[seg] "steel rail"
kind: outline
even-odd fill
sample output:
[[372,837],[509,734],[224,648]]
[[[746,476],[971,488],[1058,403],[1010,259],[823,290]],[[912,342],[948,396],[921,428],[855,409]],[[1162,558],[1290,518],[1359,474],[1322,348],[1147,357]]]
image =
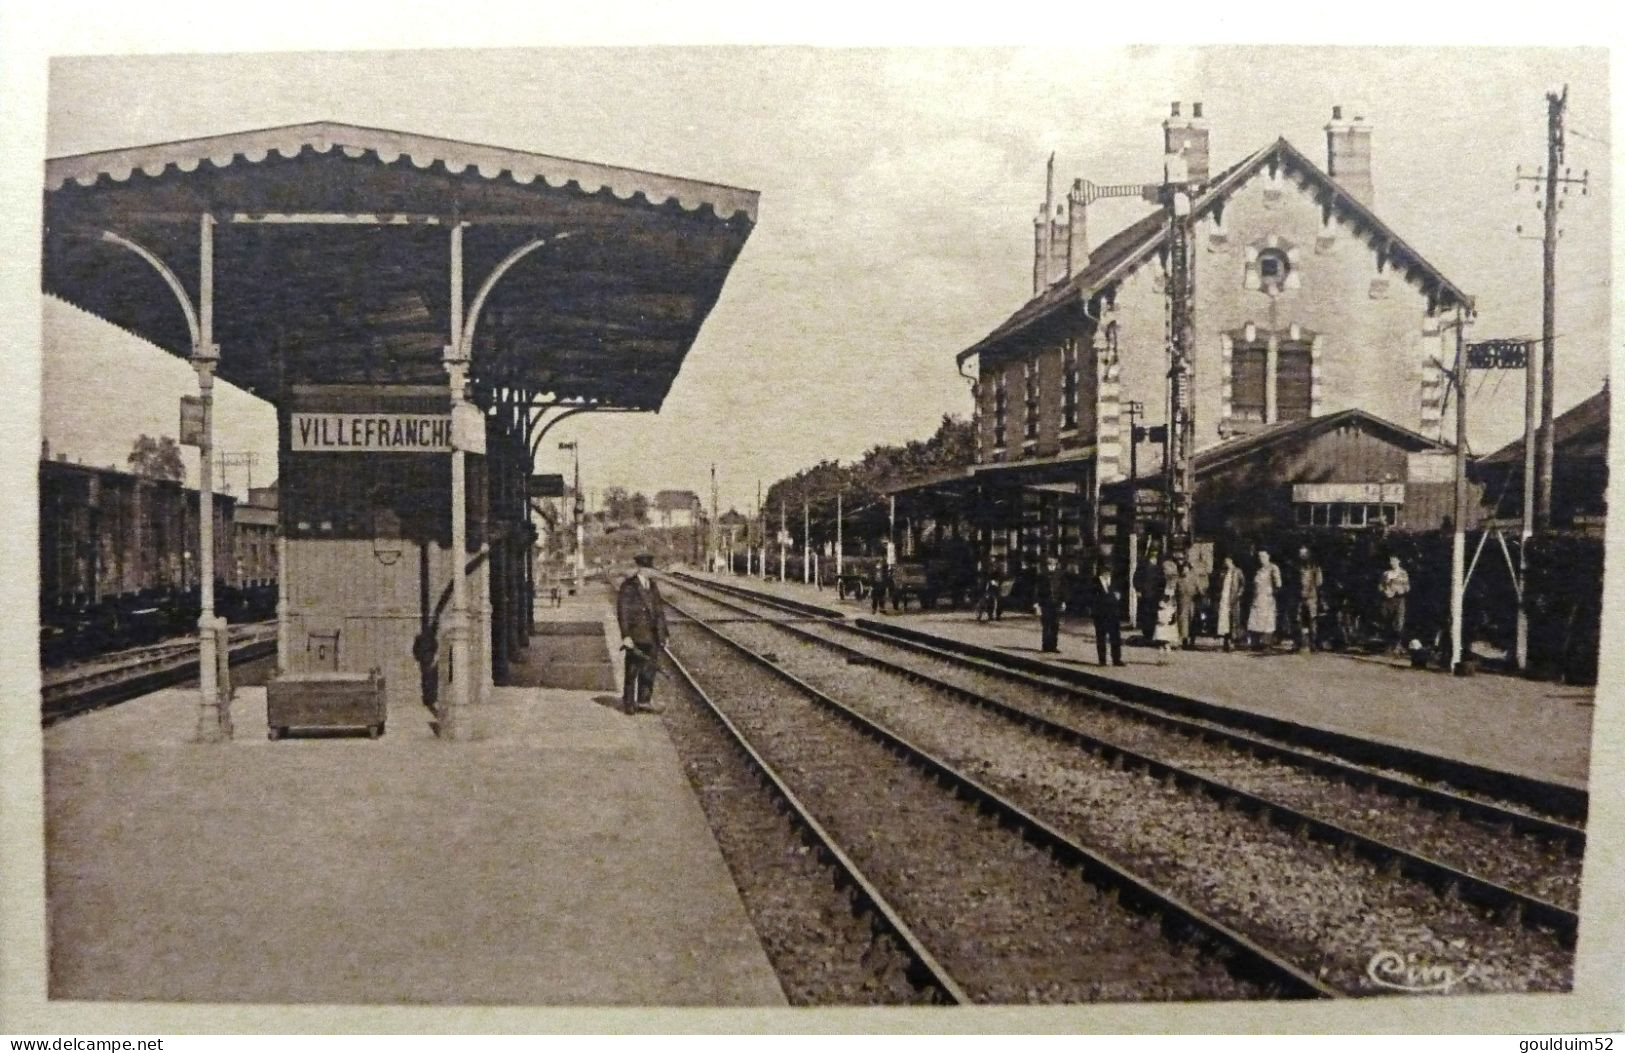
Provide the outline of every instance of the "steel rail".
[[[1129,748],[1101,736],[1064,725],[986,695],[895,663],[779,620],[760,618],[758,624],[773,626],[791,634],[993,712],[1011,721],[1133,769],[1146,771],[1177,789],[1193,788],[1228,807],[1238,807],[1286,829],[1331,845],[1349,848],[1361,856],[1448,895],[1458,896],[1513,922],[1552,930],[1564,946],[1573,949],[1578,929],[1578,912],[1483,878],[1427,856],[1315,816],[1303,810]],[[745,607],[707,596],[708,601],[744,613]]]
[[[993,661],[965,650],[949,649],[956,642],[933,636],[934,644],[863,624],[844,621],[830,623],[849,633],[972,669],[982,674],[1062,694],[1079,702],[1202,739],[1212,739],[1253,754],[1297,766],[1357,786],[1369,786],[1403,799],[1413,799],[1444,815],[1453,813],[1517,833],[1533,835],[1563,846],[1570,854],[1583,855],[1587,837],[1583,826],[1529,813],[1439,787],[1427,785],[1351,761],[1327,755],[1216,722],[1183,715]],[[737,587],[675,574],[678,580],[771,607],[781,606],[780,599]]]
[[1119,902],[1147,916],[1160,917],[1166,933],[1173,937],[1185,934],[1219,957],[1226,958],[1234,971],[1285,998],[1338,998],[1345,994],[1175,894],[1154,885],[1096,848],[1088,848],[970,775],[809,684],[778,663],[740,643],[667,597],[665,603],[748,660],[765,668],[900,757],[946,784],[951,791],[1012,824],[1027,841],[1050,852],[1060,863],[1078,870],[1086,880],[1104,890],[1117,892]]
[[945,1004],[970,1004],[970,998],[912,930],[899,913],[845,852],[770,764],[751,744],[743,733],[702,687],[692,673],[667,647],[664,652],[685,683],[702,702],[709,713],[725,730],[731,741],[780,800],[788,807],[791,821],[809,832],[824,856],[833,863],[840,877],[838,883],[847,885],[860,907],[870,913],[878,928],[890,932],[900,943],[912,961],[906,975],[918,990],[930,990]]
[[[59,722],[136,698],[158,689],[184,683],[196,676],[196,642],[189,650],[171,658],[171,662],[154,669],[145,669],[123,676],[96,680],[94,684],[53,692],[42,692],[42,726],[48,727]],[[237,641],[230,646],[229,663],[234,666],[272,656],[276,650],[276,639]]]

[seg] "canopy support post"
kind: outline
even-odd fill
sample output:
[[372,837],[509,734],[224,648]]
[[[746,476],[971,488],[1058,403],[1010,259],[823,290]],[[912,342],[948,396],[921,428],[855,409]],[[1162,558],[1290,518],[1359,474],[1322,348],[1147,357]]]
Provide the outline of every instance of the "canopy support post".
[[213,379],[220,355],[213,341],[213,241],[215,217],[207,212],[200,216],[198,299],[195,308],[180,277],[154,253],[142,245],[111,230],[101,230],[100,239],[135,254],[155,270],[174,295],[187,325],[192,350],[189,360],[198,377],[201,410],[200,459],[198,516],[200,617],[197,624],[199,635],[199,687],[195,741],[202,743],[229,741],[232,736],[229,683],[223,693],[220,676],[228,650],[227,628],[223,620],[216,620],[214,609],[214,501],[212,467],[213,445]]
[[205,212],[200,219],[198,338],[190,361],[197,373],[202,407],[202,426],[199,447],[199,546],[200,550],[199,695],[197,741],[204,743],[227,741],[232,737],[229,686],[222,693],[219,672],[230,648],[225,620],[215,617],[214,588],[215,567],[213,459],[213,384],[220,353],[212,340],[213,300],[213,252],[214,216]]
[[446,624],[451,666],[450,696],[441,703],[438,718],[440,737],[450,740],[471,739],[472,723],[468,708],[471,702],[471,673],[469,601],[465,566],[467,543],[467,502],[465,437],[459,435],[456,423],[466,412],[466,390],[469,367],[469,348],[464,340],[463,297],[463,223],[453,223],[450,233],[451,342],[444,348],[444,366],[448,374],[453,431],[450,508],[452,599]]

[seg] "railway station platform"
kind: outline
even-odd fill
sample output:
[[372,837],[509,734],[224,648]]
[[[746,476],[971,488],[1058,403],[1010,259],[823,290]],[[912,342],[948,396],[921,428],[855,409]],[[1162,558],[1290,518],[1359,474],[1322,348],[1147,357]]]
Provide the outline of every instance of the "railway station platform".
[[979,622],[969,610],[871,614],[868,601],[840,600],[833,589],[792,582],[695,572],[695,576],[730,583],[840,611],[849,618],[869,617],[952,640],[996,649],[1222,707],[1387,744],[1512,775],[1579,789],[1587,786],[1595,689],[1486,673],[1466,678],[1412,669],[1407,660],[1329,652],[1295,654],[1287,651],[1225,653],[1209,640],[1196,651],[1159,652],[1135,644],[1125,628],[1122,668],[1098,666],[1092,627],[1087,618],[1063,618],[1059,654],[1040,652],[1038,619],[1029,612],[1010,611],[998,622]]
[[[784,1004],[784,996],[659,717],[624,715],[607,703],[613,692],[509,685],[478,706],[473,742],[436,741],[422,706],[391,711],[385,736],[266,739],[264,688],[241,688],[234,706],[235,740],[207,747],[186,741],[196,719],[194,692],[168,689],[45,730],[52,999],[245,1003],[744,1006]],[[603,622],[608,594],[591,589],[555,618]],[[547,637],[532,637],[528,668],[537,668]]]

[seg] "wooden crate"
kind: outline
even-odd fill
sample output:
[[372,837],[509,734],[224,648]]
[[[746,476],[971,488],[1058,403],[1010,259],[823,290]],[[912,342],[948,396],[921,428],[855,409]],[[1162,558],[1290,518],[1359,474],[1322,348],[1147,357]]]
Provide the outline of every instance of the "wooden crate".
[[289,673],[280,676],[267,684],[268,735],[273,740],[281,739],[290,729],[329,728],[364,728],[373,739],[382,735],[386,720],[384,677],[375,669],[368,673],[322,672]]

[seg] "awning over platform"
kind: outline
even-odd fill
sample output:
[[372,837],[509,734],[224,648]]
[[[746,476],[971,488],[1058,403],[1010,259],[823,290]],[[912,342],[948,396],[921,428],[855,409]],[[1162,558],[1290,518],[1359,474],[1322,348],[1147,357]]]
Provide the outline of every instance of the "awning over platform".
[[442,384],[451,313],[449,229],[463,226],[464,305],[473,304],[483,279],[517,248],[542,240],[494,286],[480,316],[471,355],[476,382],[541,393],[558,402],[658,410],[755,223],[757,192],[627,169],[410,134],[322,122],[52,159],[46,163],[44,289],[182,357],[192,352],[191,326],[157,269],[106,233],[139,246],[164,263],[197,302],[202,215],[214,216],[213,321],[222,378],[276,403],[292,383]]

